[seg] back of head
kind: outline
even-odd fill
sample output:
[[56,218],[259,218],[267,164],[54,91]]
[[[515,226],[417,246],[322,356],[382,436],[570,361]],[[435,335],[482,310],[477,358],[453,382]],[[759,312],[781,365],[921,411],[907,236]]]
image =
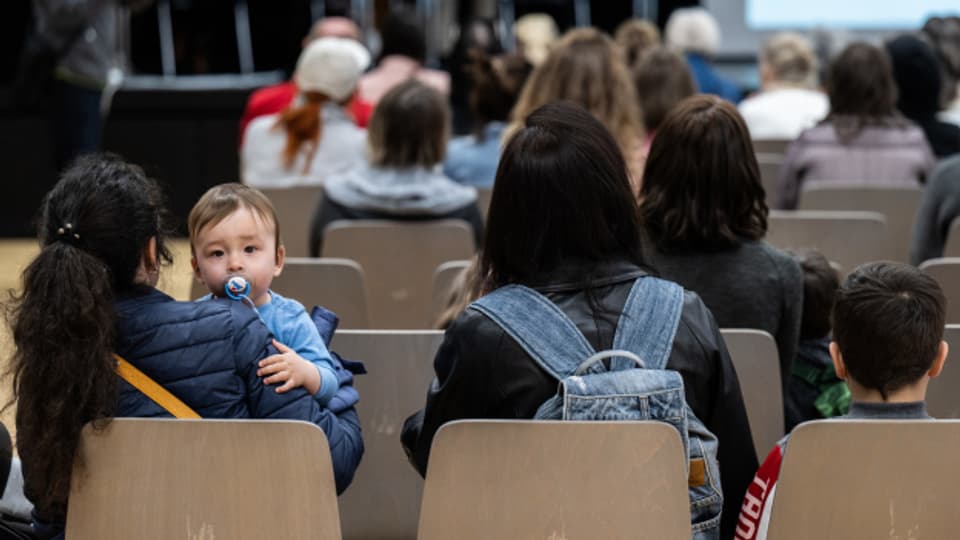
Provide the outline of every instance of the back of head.
[[379,59],[394,55],[403,56],[422,63],[426,60],[426,42],[424,32],[413,13],[406,11],[393,11],[386,19],[380,33],[381,33],[382,44]]
[[895,113],[895,106],[897,99],[897,91],[893,76],[889,57],[884,50],[864,42],[857,42],[846,47],[831,63],[826,84],[830,101],[830,117],[843,116],[862,118],[865,122],[890,116]]
[[710,56],[716,53],[720,46],[721,34],[716,19],[706,9],[698,7],[676,9],[670,16],[665,27],[665,41],[667,45],[685,52],[690,52]]
[[330,16],[318,20],[312,25],[309,33],[306,39],[307,42],[317,39],[327,37],[334,37],[350,39],[357,41],[361,41],[362,34],[358,25],[352,20],[348,18],[339,16]]
[[795,257],[803,272],[804,285],[803,290],[803,309],[800,340],[822,339],[828,337],[831,331],[831,314],[835,295],[839,285],[839,277],[838,273],[821,253],[814,251],[810,251]]
[[564,262],[592,263],[620,258],[642,264],[636,209],[625,162],[616,142],[604,126],[585,110],[571,103],[555,102],[541,107],[527,116],[523,126],[510,137],[499,164],[491,200],[481,263],[481,275],[489,277],[492,289],[510,283],[534,283]]
[[545,60],[551,48],[558,39],[559,33],[556,23],[550,15],[543,13],[528,13],[515,21],[513,31],[516,37],[518,49],[532,65],[537,66]]
[[649,134],[657,130],[669,111],[679,102],[695,94],[696,87],[688,65],[680,54],[666,47],[658,46],[645,51],[631,69],[633,79],[637,92],[645,129]]
[[615,43],[621,47],[625,54],[627,64],[633,67],[645,51],[660,45],[661,39],[659,29],[652,23],[642,19],[628,19],[619,25],[614,36]]
[[770,38],[765,44],[760,54],[761,64],[765,66],[773,80],[779,83],[802,87],[812,88],[817,85],[818,72],[819,68],[817,58],[809,41],[800,34],[792,33],[779,33]]
[[894,75],[898,91],[897,107],[906,117],[919,121],[932,119],[939,110],[939,103],[942,82],[940,68],[933,50],[927,43],[915,36],[909,35],[902,35],[886,43],[886,49],[890,56]]
[[398,168],[413,167],[431,167],[444,160],[449,120],[449,114],[446,101],[436,90],[415,80],[409,80],[391,89],[378,103],[368,127],[368,142],[371,164],[382,167]]
[[29,484],[44,491],[27,493],[43,515],[64,516],[71,469],[79,433],[85,423],[112,415],[118,395],[112,355],[115,342],[115,295],[132,290],[140,279],[155,280],[157,269],[140,266],[152,238],[156,238],[156,263],[170,258],[163,242],[164,213],[159,188],[140,168],[111,155],[89,155],[74,161],[43,201],[39,225],[41,252],[24,271],[22,292],[9,304],[7,313],[16,346],[8,372],[14,376],[14,398],[17,403],[17,440]]
[[595,28],[578,28],[568,32],[552,50],[544,62],[535,68],[522,91],[512,115],[513,122],[512,130],[520,127],[528,115],[541,106],[556,100],[565,100],[575,102],[585,108],[607,127],[625,151],[630,149],[640,135],[640,123],[635,91],[623,55],[610,38]]
[[932,17],[924,24],[923,33],[930,42],[940,64],[943,81],[941,92],[940,103],[942,107],[946,108],[956,99],[960,82],[960,16],[950,17]]
[[935,280],[921,271],[909,265],[889,262],[876,262],[860,266],[849,275],[839,289],[833,310],[833,336],[842,356],[850,377],[865,388],[879,391],[884,400],[889,393],[918,381],[930,368],[937,355],[944,331],[946,302],[943,292]]
[[470,107],[474,115],[477,135],[482,135],[484,126],[491,121],[503,122],[507,121],[527,78],[532,70],[532,65],[520,54],[508,54],[492,58],[476,50],[472,53],[473,59],[469,68],[473,84],[469,98]]
[[265,224],[274,229],[275,250],[279,250],[281,243],[280,227],[274,206],[267,196],[257,189],[238,183],[224,183],[211,188],[204,193],[191,210],[188,219],[188,231],[191,247],[191,253],[194,253],[198,239],[202,231],[208,227],[213,227],[241,208],[246,208],[254,214]]
[[766,234],[768,210],[756,160],[747,127],[734,105],[716,96],[701,94],[684,100],[670,111],[653,140],[646,163],[640,194],[640,212],[644,227],[661,252],[720,251],[736,246],[743,240],[761,239]]
[[311,41],[300,56],[293,76],[300,94],[299,103],[295,103],[281,112],[276,124],[286,132],[286,143],[280,157],[286,168],[292,167],[302,147],[309,143],[312,147],[305,163],[302,173],[309,171],[312,159],[322,135],[321,106],[329,101],[343,105],[353,96],[359,79],[371,60],[366,49],[355,40],[336,37],[324,37]]

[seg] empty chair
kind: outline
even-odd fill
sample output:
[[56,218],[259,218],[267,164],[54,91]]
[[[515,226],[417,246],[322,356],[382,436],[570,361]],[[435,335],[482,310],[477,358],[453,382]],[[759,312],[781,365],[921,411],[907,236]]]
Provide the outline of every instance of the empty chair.
[[264,193],[274,205],[280,224],[282,239],[288,257],[309,257],[309,240],[311,219],[314,211],[319,205],[323,192],[321,186],[298,186],[285,188],[259,188]]
[[420,516],[418,540],[482,540],[506,538],[571,539],[587,538],[689,540],[691,534],[687,481],[682,444],[678,432],[668,424],[656,422],[571,422],[466,420],[449,423],[440,429],[433,443]]
[[356,262],[345,259],[319,258],[287,258],[281,275],[274,279],[272,289],[284,296],[295,299],[304,305],[309,312],[315,304],[335,312],[340,318],[340,328],[361,329],[369,328],[366,287],[363,270]]
[[787,139],[754,139],[752,142],[756,154],[776,154],[782,156],[786,153],[787,148],[792,141]]
[[858,540],[885,538],[922,538],[943,539],[955,537],[957,502],[954,488],[960,480],[960,421],[812,421],[798,427],[791,436],[779,476],[767,539],[776,540],[807,540],[812,538]]
[[889,241],[886,258],[903,262],[909,261],[909,251],[913,228],[922,193],[920,187],[890,186],[872,186],[836,184],[808,187],[803,189],[800,200],[800,210],[845,210],[878,212],[885,215]]
[[457,283],[458,279],[472,263],[468,260],[463,261],[449,261],[438,266],[434,274],[432,300],[433,312],[435,320],[441,316],[446,309],[454,287]]
[[780,248],[797,250],[816,249],[826,256],[829,260],[838,264],[846,271],[850,271],[860,264],[866,262],[885,259],[888,251],[886,219],[883,215],[875,212],[831,211],[774,211],[769,213],[769,228],[765,239],[770,243]]
[[756,156],[758,163],[762,186],[765,192],[765,202],[769,208],[773,208],[775,199],[778,174],[783,160],[783,156],[779,154],[757,154]]
[[113,538],[212,540],[216,538],[245,539],[281,538],[288,539],[340,539],[337,501],[328,444],[322,430],[310,423],[292,421],[128,419],[114,419],[103,432],[85,426],[77,450],[83,464],[73,470],[65,535],[73,540],[99,540]]
[[960,363],[955,359],[960,358],[960,325],[954,324],[948,324],[945,329],[944,339],[949,344],[950,350],[947,360],[939,377],[931,379],[928,386],[926,398],[928,414],[935,418],[960,418],[960,394],[957,390],[960,386]]
[[722,329],[721,332],[737,373],[747,412],[756,451],[762,458],[784,434],[784,410],[782,406],[783,400],[780,382],[780,366],[776,343],[771,335],[761,330],[745,329]]
[[938,258],[928,260],[922,263],[919,268],[936,279],[942,289],[947,300],[947,306],[946,323],[960,323],[960,258]]
[[363,269],[368,287],[368,311],[372,328],[385,329],[423,329],[432,327],[432,297],[433,275],[438,265],[446,261],[467,259],[473,256],[475,249],[473,231],[467,223],[459,220],[442,220],[416,223],[372,220],[334,222],[325,229],[323,253],[325,257],[338,257],[351,259],[359,263]]
[[356,378],[355,384],[362,397],[357,406],[362,425],[365,444],[365,454],[350,487],[340,498],[341,522],[344,540],[383,539],[415,539],[423,484],[421,477],[407,461],[399,445],[399,432],[405,417],[423,404],[424,390],[433,378],[433,359],[443,337],[442,331],[339,331],[335,334],[331,348],[344,357],[363,360],[370,373]]

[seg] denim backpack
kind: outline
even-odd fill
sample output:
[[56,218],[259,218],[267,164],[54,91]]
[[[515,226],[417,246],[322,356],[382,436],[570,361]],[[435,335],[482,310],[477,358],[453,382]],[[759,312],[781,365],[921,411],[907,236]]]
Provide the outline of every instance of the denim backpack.
[[701,422],[686,403],[682,378],[678,372],[664,369],[671,353],[683,303],[683,289],[679,285],[653,277],[640,277],[633,285],[619,320],[611,350],[596,352],[576,326],[553,302],[530,288],[517,285],[501,287],[471,304],[470,308],[484,314],[502,328],[544,369],[560,381],[558,393],[540,406],[534,419],[561,420],[654,420],[668,423],[679,431],[687,456],[688,482],[693,538],[697,540],[719,539],[720,514],[723,504],[717,457],[717,439]]

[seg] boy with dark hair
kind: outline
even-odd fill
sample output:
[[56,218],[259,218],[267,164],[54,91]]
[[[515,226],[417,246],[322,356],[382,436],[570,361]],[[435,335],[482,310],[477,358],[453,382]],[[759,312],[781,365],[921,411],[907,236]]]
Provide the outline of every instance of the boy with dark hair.
[[[888,262],[876,262],[859,266],[845,281],[837,293],[833,308],[833,338],[829,350],[837,376],[845,381],[853,396],[847,419],[928,419],[924,400],[929,379],[940,374],[949,348],[943,339],[946,305],[945,296],[935,280],[912,266]],[[765,539],[782,457],[788,441],[786,437],[777,444],[759,469],[745,496],[735,538],[739,540]]]
[[850,394],[845,384],[836,375],[829,351],[831,339],[831,312],[835,295],[839,287],[839,275],[824,256],[815,250],[793,255],[803,271],[803,305],[799,344],[785,398],[785,426],[788,433],[797,425],[805,421],[828,418],[845,414],[849,406]]

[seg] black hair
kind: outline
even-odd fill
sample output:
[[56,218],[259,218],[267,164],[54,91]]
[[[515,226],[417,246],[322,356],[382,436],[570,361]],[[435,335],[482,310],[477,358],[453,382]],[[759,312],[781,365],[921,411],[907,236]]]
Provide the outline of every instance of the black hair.
[[828,337],[831,331],[831,315],[834,299],[839,286],[839,275],[824,255],[812,250],[805,253],[793,255],[803,271],[803,306],[800,336],[800,340],[821,339]]
[[381,30],[382,45],[379,58],[381,61],[385,56],[398,55],[407,57],[422,63],[426,61],[426,43],[423,29],[413,14],[406,11],[397,11],[389,15],[385,21]]
[[865,388],[877,390],[885,400],[889,392],[893,392],[918,380],[929,370],[938,353],[944,332],[946,299],[939,285],[932,277],[909,265],[890,262],[877,262],[861,265],[848,276],[837,293],[833,313],[833,335],[850,377]]
[[487,290],[511,283],[531,284],[546,276],[562,262],[574,260],[591,263],[620,258],[642,265],[637,212],[626,165],[617,142],[605,127],[582,107],[568,102],[553,102],[537,109],[527,116],[522,127],[510,137],[499,163],[490,205],[480,274],[490,281]]
[[41,486],[44,491],[27,493],[43,515],[65,516],[70,478],[81,428],[88,422],[111,417],[117,402],[117,377],[114,370],[115,319],[114,300],[117,294],[134,288],[150,238],[156,238],[158,262],[171,260],[163,240],[164,214],[159,187],[138,167],[111,155],[91,155],[79,158],[65,172],[43,201],[39,226],[40,252],[24,271],[22,292],[12,298],[6,310],[16,348],[7,374],[13,374],[13,399],[16,403],[17,445],[29,486]]

